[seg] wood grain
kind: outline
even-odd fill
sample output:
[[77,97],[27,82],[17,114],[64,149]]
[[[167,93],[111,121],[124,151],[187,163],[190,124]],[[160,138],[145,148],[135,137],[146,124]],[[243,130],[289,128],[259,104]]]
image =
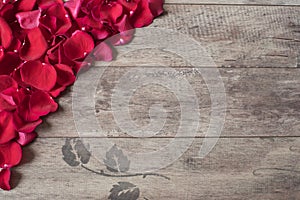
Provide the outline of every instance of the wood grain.
[[[209,155],[202,159],[198,154],[208,127],[211,111],[210,92],[201,74],[187,61],[169,52],[158,49],[142,50],[130,53],[118,58],[99,80],[88,80],[92,85],[99,81],[94,110],[103,133],[108,139],[126,152],[142,152],[157,151],[171,142],[176,134],[180,119],[180,103],[172,91],[161,85],[150,85],[139,88],[131,99],[129,107],[132,120],[139,126],[145,126],[150,122],[149,109],[159,102],[167,112],[167,118],[157,115],[156,120],[166,122],[160,133],[150,138],[131,138],[130,132],[123,132],[116,124],[112,110],[111,97],[116,91],[115,87],[129,67],[148,63],[148,69],[159,64],[172,67],[174,73],[167,74],[167,78],[172,77],[174,81],[184,79],[190,83],[198,100],[201,125],[194,140],[188,132],[180,141],[193,140],[193,144],[182,156],[173,163],[157,171],[160,175],[167,176],[170,180],[158,176],[110,177],[99,175],[86,170],[82,167],[71,167],[63,160],[62,147],[67,139],[78,137],[72,112],[72,88],[68,89],[58,100],[60,106],[58,112],[44,118],[44,122],[38,129],[39,137],[35,142],[24,149],[22,164],[13,169],[12,178],[13,191],[0,191],[0,199],[95,199],[108,200],[111,188],[119,182],[129,182],[137,186],[140,192],[139,200],[171,200],[178,199],[201,200],[220,199],[225,200],[256,199],[271,200],[298,200],[300,195],[300,165],[299,161],[300,151],[300,68],[300,2],[295,0],[166,0],[166,14],[156,19],[151,26],[175,30],[197,40],[209,53],[218,68],[225,86],[227,107],[224,129],[218,143]],[[103,170],[108,173],[104,164],[93,157],[85,167],[98,171]],[[83,138],[96,153],[94,148],[103,145],[104,137]],[[192,95],[184,86],[178,90],[187,97],[184,103],[192,103],[188,98]],[[165,163],[170,157],[162,155],[156,163]]]
[[168,4],[199,4],[197,5],[204,4],[214,4],[221,5],[219,4],[225,5],[232,4],[251,5],[300,5],[300,2],[297,0],[166,0],[165,2]]
[[[273,69],[269,68],[261,69],[252,68],[246,69],[230,68],[223,68],[219,70],[225,86],[227,107],[224,129],[221,136],[226,137],[281,136],[299,136],[300,124],[299,102],[300,86],[300,69]],[[130,103],[130,113],[133,121],[142,127],[149,123],[149,110],[152,105],[161,103],[168,114],[166,119],[160,115],[156,116],[160,120],[166,121],[165,125],[155,137],[172,137],[176,135],[180,120],[180,103],[175,95],[171,91],[164,87],[150,84],[137,90]],[[129,137],[130,133],[121,131],[115,121],[111,107],[111,95],[115,93],[115,88],[118,83],[119,78],[123,76],[130,68],[122,67],[116,68],[109,68],[99,80],[98,92],[96,96],[96,107],[92,112],[97,114],[99,123],[105,135],[112,137]],[[72,110],[72,92],[69,91],[59,99],[60,108],[58,112],[53,114],[46,118],[44,123],[37,129],[41,137],[74,137],[78,136],[75,126]],[[201,118],[200,122],[201,127],[196,135],[199,137],[205,136],[210,119],[211,103],[210,94],[204,81],[201,75],[194,69],[183,68],[183,69],[176,68],[173,74],[163,75],[167,78],[174,78],[174,84],[181,79],[188,80],[198,99],[199,105],[199,110]],[[188,95],[186,88],[179,88],[181,93]],[[191,136],[187,132],[186,137]],[[185,103],[189,103],[188,99]]]
[[[241,199],[249,199],[280,200],[284,199],[295,200],[299,197],[300,177],[300,165],[299,161],[300,151],[300,138],[286,138],[220,139],[217,145],[211,153],[203,159],[196,157],[201,144],[202,139],[196,139],[193,145],[182,157],[169,166],[156,172],[171,178],[169,180],[153,176],[146,177],[114,178],[101,176],[90,172],[80,167],[71,167],[63,161],[61,149],[65,142],[64,138],[38,139],[38,140],[24,150],[24,157],[23,164],[15,169],[12,181],[17,187],[9,192],[0,191],[1,197],[5,199],[48,199],[49,197],[57,199],[107,199],[109,192],[113,185],[120,181],[127,181],[136,185],[140,190],[141,194],[139,199],[165,199],[169,200],[180,199],[220,199],[224,200]],[[169,139],[113,139],[112,141],[124,149],[131,151],[147,152],[156,150],[169,143]],[[105,170],[105,166],[93,158],[86,166],[95,170]],[[97,139],[89,139],[90,146],[98,144]],[[160,163],[168,158],[160,158]],[[17,183],[18,176],[22,177]]]
[[283,7],[277,6],[273,7],[267,6],[225,6],[203,5],[165,5],[166,14],[154,21],[151,27],[157,27],[175,30],[194,38],[202,44],[210,53],[213,59],[219,67],[297,67],[299,62],[300,36],[300,7]]

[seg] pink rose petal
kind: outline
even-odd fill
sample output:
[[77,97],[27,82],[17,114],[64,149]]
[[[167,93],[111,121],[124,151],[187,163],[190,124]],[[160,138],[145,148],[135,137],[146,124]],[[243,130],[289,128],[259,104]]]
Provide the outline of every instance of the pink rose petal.
[[37,137],[37,133],[35,132],[27,133],[19,132],[18,134],[19,136],[17,140],[18,143],[22,146],[24,146],[30,143]]
[[21,28],[26,29],[31,29],[35,28],[39,26],[39,20],[41,15],[41,11],[40,10],[36,10],[34,11],[30,11],[17,13],[16,16],[17,19],[21,27]]

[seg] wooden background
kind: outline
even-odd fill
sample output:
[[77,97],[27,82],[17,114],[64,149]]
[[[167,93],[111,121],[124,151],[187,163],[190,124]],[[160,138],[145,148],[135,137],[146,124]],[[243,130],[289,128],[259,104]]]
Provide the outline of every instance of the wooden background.
[[[39,137],[35,142],[24,149],[24,158],[21,165],[13,170],[12,184],[15,188],[10,192],[0,191],[1,199],[96,199],[135,200],[138,191],[138,199],[149,200],[183,200],[218,199],[223,200],[246,199],[275,200],[300,200],[300,45],[300,0],[167,0],[165,6],[166,14],[156,20],[151,26],[169,28],[189,35],[199,41],[209,50],[218,67],[225,85],[227,100],[226,122],[221,137],[212,152],[203,159],[196,157],[208,126],[210,109],[209,94],[200,76],[181,60],[160,52],[139,52],[140,55],[129,55],[115,61],[114,67],[107,72],[100,83],[104,89],[98,93],[96,107],[99,122],[110,139],[120,146],[133,150],[144,151],[155,150],[167,144],[174,135],[178,126],[178,104],[169,92],[161,88],[155,88],[156,93],[151,92],[151,88],[143,88],[133,101],[132,118],[136,123],[144,125],[149,122],[148,109],[157,97],[161,98],[168,113],[164,131],[152,138],[133,138],[127,133],[121,131],[114,122],[109,98],[118,79],[131,63],[138,60],[131,56],[140,56],[142,60],[151,58],[174,67],[191,82],[199,98],[202,125],[190,149],[171,165],[156,172],[170,179],[156,176],[108,177],[93,173],[79,166],[71,167],[63,159],[62,148],[68,139],[78,138],[72,114],[72,88],[59,99],[60,108],[58,112],[50,115],[38,129]],[[111,196],[112,189],[119,181],[134,184],[120,191],[116,197]],[[87,165],[95,171],[106,168],[92,159]],[[97,141],[91,138],[89,143],[94,146]],[[186,140],[191,136],[186,135]]]

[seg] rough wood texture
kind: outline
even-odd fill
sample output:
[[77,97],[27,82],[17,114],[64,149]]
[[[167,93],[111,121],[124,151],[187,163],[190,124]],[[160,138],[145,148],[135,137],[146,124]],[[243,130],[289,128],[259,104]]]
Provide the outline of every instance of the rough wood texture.
[[237,6],[187,5],[166,5],[167,14],[156,20],[152,26],[153,27],[169,28],[191,36],[201,43],[210,52],[212,57],[218,66],[251,67],[297,67],[299,63],[300,35],[300,7],[260,6]]
[[[278,136],[299,136],[300,130],[299,96],[300,92],[300,69],[258,69],[252,68],[250,69],[224,68],[219,70],[224,83],[226,92],[227,108],[225,126],[221,137]],[[132,118],[136,123],[143,126],[149,123],[149,108],[156,103],[162,103],[168,114],[165,126],[156,137],[169,137],[175,135],[180,121],[180,112],[179,103],[175,95],[169,90],[161,86],[150,85],[138,89],[132,99],[130,106]],[[115,88],[118,83],[119,78],[129,69],[122,66],[122,68],[114,68],[107,70],[102,78],[99,78],[100,84],[96,99],[97,104],[93,112],[97,113],[99,123],[107,136],[120,137],[129,137],[130,133],[127,135],[119,129],[114,120],[111,108],[111,95],[115,93]],[[45,122],[38,130],[40,137],[77,137],[72,110],[72,103],[71,92],[69,91],[59,99],[60,110],[46,118]],[[204,136],[207,129],[210,117],[210,109],[211,105],[210,96],[207,87],[200,74],[196,71],[192,69],[177,69],[173,74],[169,74],[169,77],[175,77],[174,84],[176,84],[176,79],[184,78],[190,82],[198,98],[201,118],[201,127],[196,136]],[[185,88],[180,88],[182,94],[186,93]],[[164,120],[163,116],[157,115],[162,120]]]
[[300,5],[300,2],[297,0],[166,0],[165,2],[168,4],[220,4],[224,5],[231,4],[253,5]]
[[[65,138],[53,139],[39,139],[24,151],[25,157],[24,164],[14,170],[16,176],[21,176],[16,188],[9,192],[0,191],[0,195],[6,199],[53,199],[108,199],[109,192],[113,185],[121,181],[133,183],[140,189],[140,199],[165,199],[169,200],[180,199],[215,199],[230,200],[234,199],[295,200],[299,197],[300,181],[300,165],[299,161],[300,151],[300,138],[264,138],[242,139],[220,139],[214,150],[204,159],[197,158],[197,153],[203,139],[196,139],[193,145],[182,157],[171,165],[156,172],[170,178],[170,180],[153,176],[142,177],[116,178],[106,177],[94,174],[80,167],[71,167],[63,161],[61,149],[65,142]],[[118,145],[131,151],[153,151],[169,143],[168,139],[113,139]],[[106,167],[92,158],[86,166],[97,171]],[[91,138],[90,145],[97,145],[97,140]],[[169,158],[160,158],[161,162]]]
[[[102,126],[103,132],[109,138],[84,138],[84,143],[89,143],[93,156],[97,151],[93,148],[105,146],[107,141],[114,143],[124,151],[114,150],[122,155],[123,162],[127,164],[124,169],[130,165],[126,158],[127,152],[144,152],[158,151],[172,141],[179,123],[180,113],[180,104],[172,92],[161,86],[145,86],[136,91],[130,102],[130,112],[132,120],[138,125],[143,126],[149,123],[149,108],[156,103],[162,103],[167,115],[165,126],[160,133],[152,138],[130,138],[130,134],[119,129],[113,118],[110,97],[115,91],[115,85],[119,83],[119,79],[130,66],[139,66],[146,63],[152,65],[159,63],[165,66],[170,66],[176,71],[167,75],[175,80],[182,79],[188,80],[197,96],[201,118],[201,125],[194,140],[189,133],[177,140],[183,142],[194,141],[188,150],[176,161],[150,175],[129,177],[126,170],[117,174],[95,159],[79,141],[83,138],[78,138],[72,113],[72,88],[64,93],[58,100],[60,107],[58,112],[50,115],[38,129],[40,136],[37,141],[24,149],[23,164],[13,170],[12,185],[16,188],[9,192],[0,191],[0,199],[56,199],[147,200],[212,200],[219,199],[225,200],[256,199],[271,200],[298,200],[300,196],[300,165],[299,161],[300,151],[300,71],[299,67],[300,51],[300,1],[293,0],[167,0],[166,14],[154,21],[151,26],[176,30],[196,39],[207,49],[218,67],[225,86],[227,106],[225,126],[220,139],[212,151],[203,159],[199,157],[199,151],[204,139],[211,113],[211,100],[208,88],[200,74],[186,61],[162,50],[138,51],[118,58],[99,81],[95,110],[98,121]],[[171,156],[161,156],[154,164],[166,163]],[[189,97],[186,88],[180,86],[179,91]],[[110,155],[108,150],[104,152],[115,160],[119,158],[116,154]],[[159,115],[155,120],[164,121]],[[116,193],[124,198],[115,198]],[[98,80],[88,80],[91,84]],[[87,169],[96,170],[97,174]],[[184,103],[190,103],[189,98]]]

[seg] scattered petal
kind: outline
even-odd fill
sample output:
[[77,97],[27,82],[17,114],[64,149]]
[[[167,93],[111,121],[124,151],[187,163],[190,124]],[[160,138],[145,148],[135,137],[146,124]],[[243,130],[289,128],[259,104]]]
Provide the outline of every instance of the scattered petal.
[[35,28],[39,26],[39,20],[41,15],[41,11],[40,10],[36,10],[34,11],[30,11],[17,13],[16,16],[17,19],[21,27],[21,28],[26,29],[31,29]]
[[53,66],[49,64],[42,63],[39,61],[31,61],[24,63],[21,67],[21,75],[23,82],[38,89],[45,91],[49,91],[53,88],[56,83],[57,75],[55,70]]

